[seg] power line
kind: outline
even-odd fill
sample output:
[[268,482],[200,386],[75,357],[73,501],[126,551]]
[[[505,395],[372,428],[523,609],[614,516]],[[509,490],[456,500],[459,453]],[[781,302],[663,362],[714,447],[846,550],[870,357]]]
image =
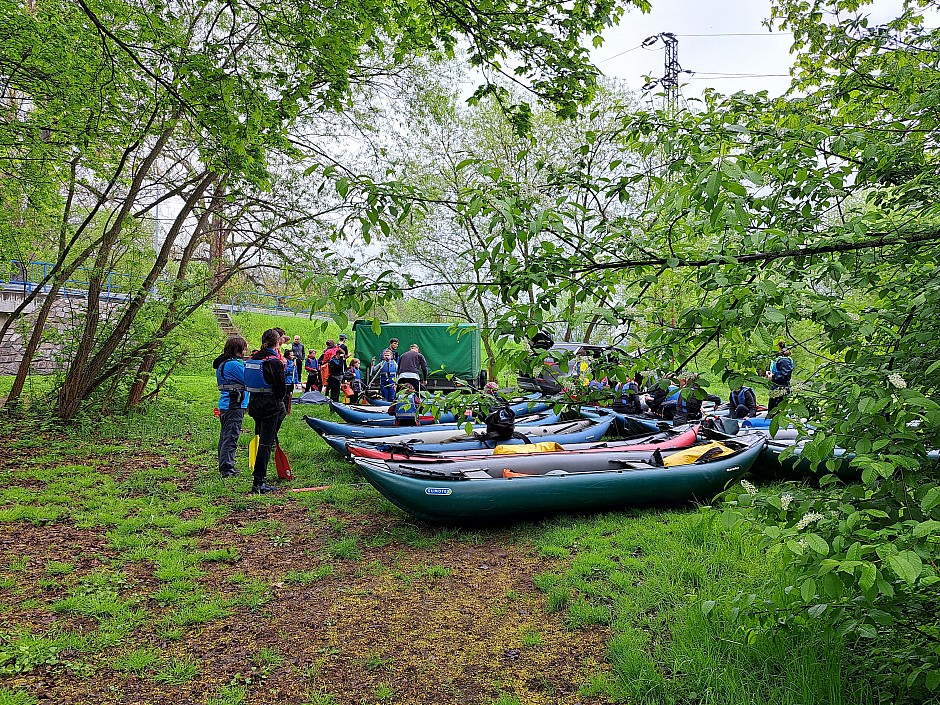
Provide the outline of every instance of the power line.
[[619,57],[638,49],[643,48],[643,43],[630,49],[626,50],[614,55],[604,59],[598,61],[598,63],[602,63]]
[[713,33],[691,34],[676,34],[677,37],[720,37],[743,36],[758,36],[762,37],[777,36],[792,36],[792,32],[763,32],[759,33]]
[[739,75],[712,76],[699,78],[690,78],[685,80],[691,81],[698,80],[721,80],[747,78],[768,77],[789,77],[789,74],[743,74]]
[[776,76],[787,76],[790,74],[759,74],[736,72],[707,72],[694,70],[690,72],[697,75],[715,76],[738,77]]

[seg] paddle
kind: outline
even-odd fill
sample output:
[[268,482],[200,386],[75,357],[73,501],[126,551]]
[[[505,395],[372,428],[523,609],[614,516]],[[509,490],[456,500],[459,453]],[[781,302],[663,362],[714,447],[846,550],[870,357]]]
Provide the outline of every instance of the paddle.
[[260,441],[260,436],[255,435],[249,444],[249,469],[253,471],[254,469],[257,456],[258,449]]
[[275,461],[277,476],[281,479],[293,479],[293,473],[287,456],[278,444],[275,451]]

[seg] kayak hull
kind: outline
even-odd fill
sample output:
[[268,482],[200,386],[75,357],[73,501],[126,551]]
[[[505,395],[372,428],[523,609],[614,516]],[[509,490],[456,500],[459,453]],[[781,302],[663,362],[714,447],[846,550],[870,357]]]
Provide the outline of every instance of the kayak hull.
[[[394,444],[407,445],[423,452],[435,453],[454,450],[492,450],[497,445],[513,445],[522,444],[524,440],[516,438],[499,441],[493,440],[483,441],[466,434],[462,429],[452,429],[448,431],[429,433],[418,430],[413,435],[401,434],[382,438],[352,439],[348,437],[325,435],[324,440],[334,449],[348,457],[350,453],[347,445],[358,444],[373,447]],[[611,416],[596,421],[581,420],[538,426],[518,427],[517,431],[523,433],[533,441],[556,442],[563,445],[567,443],[595,443],[600,441],[609,430],[613,422]]]
[[[394,425],[395,419],[387,413],[389,403],[385,404],[384,410],[380,407],[371,403],[367,406],[363,405],[349,405],[331,401],[330,405],[331,411],[347,422],[356,424],[367,423],[390,426]],[[516,416],[547,411],[550,405],[540,402],[522,402],[510,405]],[[438,419],[428,418],[420,421],[420,425],[440,423],[457,423],[457,418],[453,412],[442,412]]]
[[[373,423],[354,424],[331,421],[305,415],[304,419],[319,435],[339,435],[351,438],[371,438],[398,435],[412,435],[416,433],[421,433],[421,429],[454,431],[463,429],[466,424],[430,424],[426,427],[377,425]],[[517,418],[517,426],[540,425],[552,424],[559,422],[559,415],[550,412]],[[476,431],[485,431],[485,425],[477,424],[472,428]]]
[[[627,441],[609,441],[601,443],[563,443],[563,450],[553,451],[550,454],[587,453],[605,452],[610,450],[629,451],[647,451],[664,450],[689,447],[697,441],[699,426],[693,426],[680,433],[663,432],[644,438]],[[495,449],[472,450],[454,450],[437,453],[428,453],[419,449],[406,455],[400,452],[381,450],[377,446],[349,444],[349,450],[352,456],[379,460],[406,459],[410,462],[424,462],[451,461],[473,459],[489,459],[493,454]],[[544,456],[544,452],[527,455]]]
[[763,449],[764,439],[756,436],[741,441],[742,448],[733,455],[706,463],[664,468],[632,469],[621,467],[591,472],[564,472],[523,477],[505,477],[481,479],[456,479],[452,477],[430,477],[391,471],[383,461],[360,459],[357,463],[367,480],[395,505],[415,517],[432,522],[459,523],[495,519],[504,520],[558,513],[578,513],[679,501],[707,501],[749,470]]

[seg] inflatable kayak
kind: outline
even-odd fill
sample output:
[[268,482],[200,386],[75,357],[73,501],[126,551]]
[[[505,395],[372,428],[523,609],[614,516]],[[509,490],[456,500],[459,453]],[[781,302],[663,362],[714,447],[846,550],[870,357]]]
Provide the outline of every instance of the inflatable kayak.
[[[395,446],[401,449],[408,447],[432,453],[455,450],[481,450],[492,449],[499,445],[512,445],[525,443],[525,439],[517,438],[506,440],[482,440],[474,434],[467,435],[465,429],[455,428],[448,430],[425,431],[412,428],[413,434],[399,434],[385,437],[356,439],[345,436],[323,435],[324,440],[333,448],[344,455],[349,456],[348,445]],[[542,425],[516,427],[516,431],[532,441],[567,443],[598,443],[609,430],[613,421],[612,416],[596,420],[585,419]]]
[[663,452],[663,465],[649,454],[624,453],[617,459],[592,460],[590,465],[561,457],[532,467],[526,472],[506,471],[497,464],[487,467],[472,463],[458,471],[450,463],[436,469],[423,464],[396,463],[362,458],[355,460],[367,480],[392,503],[417,518],[437,522],[465,522],[495,519],[509,519],[563,512],[583,512],[675,501],[707,501],[745,473],[762,453],[765,439],[758,433],[713,444],[722,448],[710,457],[711,448],[694,460],[669,466],[670,458]]
[[[541,450],[527,450],[526,444],[511,446],[513,455],[527,454],[540,455],[545,452],[558,453],[593,453],[613,450],[622,451],[645,451],[666,450],[689,447],[697,442],[699,426],[691,426],[680,432],[669,431],[651,435],[640,439],[597,442],[556,444],[557,448],[549,451]],[[411,462],[423,462],[450,461],[472,459],[490,459],[498,449],[503,449],[501,445],[491,448],[468,450],[454,450],[432,453],[421,450],[421,445],[408,447],[364,445],[349,442],[347,446],[352,458],[358,457],[383,460],[396,459],[406,459]],[[537,438],[534,442],[539,445],[547,443]]]

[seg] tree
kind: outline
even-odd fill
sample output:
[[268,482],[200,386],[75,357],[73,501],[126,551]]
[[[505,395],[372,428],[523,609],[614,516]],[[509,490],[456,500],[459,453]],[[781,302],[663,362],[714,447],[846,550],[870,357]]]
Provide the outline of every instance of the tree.
[[[579,41],[620,18],[623,6],[613,1],[521,7],[504,1],[482,7],[474,5],[382,3],[324,6],[304,0],[239,4],[209,0],[187,5],[116,0],[40,1],[26,5],[5,1],[0,11],[0,73],[4,78],[4,116],[0,166],[6,176],[23,180],[21,186],[4,186],[3,208],[28,223],[36,210],[42,228],[58,232],[54,264],[43,283],[49,287],[8,403],[16,403],[43,332],[53,296],[80,267],[89,268],[87,308],[55,407],[65,420],[111,375],[129,367],[138,371],[130,405],[140,399],[164,337],[202,301],[210,301],[230,277],[265,258],[260,251],[285,249],[313,218],[298,214],[299,203],[285,211],[283,198],[267,197],[295,163],[303,163],[306,177],[323,185],[334,180],[345,196],[343,164],[331,163],[324,150],[294,138],[298,127],[318,122],[319,115],[344,112],[353,96],[390,82],[412,60],[452,55],[459,41],[467,40],[470,61],[487,71],[504,72],[500,63],[514,56],[516,78],[567,114],[593,93],[595,73]],[[182,201],[154,260],[121,309],[102,320],[102,296],[109,270],[121,264],[121,249],[142,232],[132,224],[171,196]],[[162,307],[166,314],[149,339],[129,343],[139,316],[152,304]],[[205,250],[215,262],[214,275],[202,281],[195,297],[188,264]],[[527,125],[527,111],[503,101],[519,130]],[[257,218],[247,239],[230,236],[231,228]],[[336,205],[334,199],[302,204],[324,215]],[[491,83],[478,92],[504,97]],[[161,287],[165,273],[176,281]]]
[[[632,205],[612,217],[569,190],[548,201],[531,198],[531,174],[513,174],[491,158],[463,164],[456,178],[466,181],[454,210],[482,234],[470,252],[481,279],[466,286],[502,303],[494,328],[508,336],[530,335],[566,296],[578,306],[604,299],[614,320],[642,317],[640,346],[648,350],[636,366],[673,370],[706,365],[733,385],[766,365],[775,339],[783,337],[822,362],[785,401],[775,422],[810,418],[816,428],[803,453],[821,469],[820,490],[790,492],[788,497],[739,495],[725,516],[728,522],[748,521],[770,550],[784,554],[793,588],[775,602],[746,596],[722,614],[732,616],[748,605],[761,607],[768,628],[820,619],[867,651],[877,647],[897,695],[918,702],[940,686],[940,625],[934,605],[940,555],[940,491],[935,462],[927,463],[926,448],[940,448],[940,411],[935,340],[940,319],[940,197],[935,145],[938,140],[938,30],[925,29],[921,10],[928,2],[908,2],[896,20],[871,27],[854,0],[777,1],[774,22],[793,33],[798,56],[794,96],[772,100],[765,94],[707,95],[700,110],[675,115],[635,110],[616,127],[627,172],[584,175],[589,192]],[[863,483],[846,486],[830,475],[836,446],[852,454]],[[596,138],[588,136],[582,147],[587,154]]]

